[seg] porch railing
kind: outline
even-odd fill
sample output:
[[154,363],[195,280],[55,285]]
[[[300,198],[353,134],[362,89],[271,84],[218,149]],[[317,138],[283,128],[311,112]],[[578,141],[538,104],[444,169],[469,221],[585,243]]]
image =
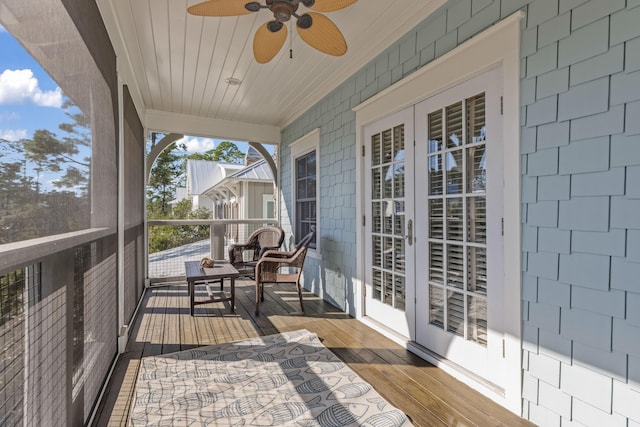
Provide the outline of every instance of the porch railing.
[[263,226],[277,225],[276,219],[261,219],[223,220],[148,220],[148,278],[150,283],[170,282],[184,279],[184,262],[199,260],[204,257],[208,257],[219,260],[228,258],[227,251],[228,245],[238,242],[243,243],[252,232]]

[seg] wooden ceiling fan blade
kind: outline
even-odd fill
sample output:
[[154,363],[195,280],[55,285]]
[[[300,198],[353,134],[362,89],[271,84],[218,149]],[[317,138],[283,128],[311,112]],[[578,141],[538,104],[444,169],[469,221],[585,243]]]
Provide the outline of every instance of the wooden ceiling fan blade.
[[[264,24],[256,31],[253,42],[253,48],[254,56],[257,62],[263,64],[269,62],[280,51],[286,40],[287,34],[287,27],[284,25],[275,21],[271,21]],[[276,32],[272,30],[277,29]]]
[[226,16],[238,16],[252,13],[244,7],[250,1],[246,0],[209,0],[204,2],[196,4],[188,8],[187,10],[189,14],[200,16],[213,16],[217,17]]
[[[347,7],[356,2],[358,0],[315,0],[312,5],[308,6],[311,9],[320,12],[329,12],[339,10]],[[304,0],[302,4],[306,4]]]
[[[314,48],[324,53],[335,56],[343,56],[347,51],[347,45],[343,35],[337,26],[328,18],[321,14],[311,12],[301,16],[298,20],[297,31],[301,38],[308,44]],[[311,20],[310,25],[307,21],[309,16]]]

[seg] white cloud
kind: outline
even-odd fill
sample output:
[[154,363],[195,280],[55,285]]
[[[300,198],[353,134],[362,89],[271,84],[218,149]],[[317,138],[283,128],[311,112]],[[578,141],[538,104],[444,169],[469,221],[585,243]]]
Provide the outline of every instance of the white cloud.
[[27,138],[27,130],[23,129],[0,129],[0,139],[8,141],[17,141],[21,139]]
[[200,138],[194,137],[186,136],[178,141],[178,143],[184,143],[186,147],[187,152],[193,153],[198,152],[203,153],[214,148],[215,146],[215,140],[210,138]]
[[7,31],[0,23],[0,33],[4,32],[8,32]]
[[11,121],[18,120],[20,119],[20,115],[15,112],[1,113],[0,111],[0,121]]
[[62,90],[58,87],[52,91],[42,91],[38,85],[38,81],[34,76],[32,71],[27,68],[22,70],[4,70],[0,76],[0,104],[20,104],[30,102],[40,106],[61,108],[63,97]]

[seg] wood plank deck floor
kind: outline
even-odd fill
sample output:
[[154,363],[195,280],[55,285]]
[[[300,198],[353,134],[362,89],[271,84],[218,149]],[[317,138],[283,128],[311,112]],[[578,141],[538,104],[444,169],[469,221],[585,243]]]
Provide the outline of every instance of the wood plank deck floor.
[[[265,301],[261,306],[261,316],[254,316],[254,283],[249,281],[236,281],[236,314],[230,313],[228,302],[196,306],[195,317],[189,316],[189,302],[186,284],[152,288],[147,290],[131,333],[126,352],[120,357],[94,421],[95,426],[125,426],[141,357],[168,353],[206,345],[224,343],[298,329],[306,329],[317,334],[329,348],[392,404],[405,412],[417,426],[532,426],[529,422],[517,416],[390,340],[310,293],[304,292],[305,314],[300,313],[297,295],[293,286],[281,285],[265,285]],[[197,290],[196,297],[206,296],[204,289],[201,285]]]

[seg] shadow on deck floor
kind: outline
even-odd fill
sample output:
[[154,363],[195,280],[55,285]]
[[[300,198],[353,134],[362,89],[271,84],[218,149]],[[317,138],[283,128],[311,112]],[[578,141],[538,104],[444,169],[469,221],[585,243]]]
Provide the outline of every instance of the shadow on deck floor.
[[[132,329],[126,351],[119,359],[93,423],[97,426],[126,426],[141,357],[169,353],[212,344],[224,343],[298,329],[306,329],[317,334],[325,345],[379,392],[386,400],[406,413],[416,426],[532,426],[529,422],[517,416],[353,318],[308,292],[304,294],[305,314],[301,313],[295,287],[284,285],[265,285],[265,301],[261,306],[261,316],[254,316],[254,283],[249,281],[236,281],[236,312],[231,314],[228,302],[196,306],[195,317],[189,315],[187,284],[152,288],[147,290]],[[196,297],[207,296],[203,287],[198,287]]]

